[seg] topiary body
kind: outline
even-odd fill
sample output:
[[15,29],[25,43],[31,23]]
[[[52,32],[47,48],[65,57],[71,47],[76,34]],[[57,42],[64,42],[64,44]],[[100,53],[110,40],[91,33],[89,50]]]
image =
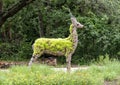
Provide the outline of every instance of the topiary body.
[[67,38],[61,39],[63,38],[54,39],[56,38],[38,38],[33,45],[33,52],[34,50],[33,55],[40,55],[44,53],[51,54],[56,56],[60,56],[65,55],[67,58],[67,55],[73,51],[74,49],[74,41],[73,43],[74,40],[72,38],[73,34],[72,36],[72,32],[73,28],[71,24],[70,29],[71,35]]

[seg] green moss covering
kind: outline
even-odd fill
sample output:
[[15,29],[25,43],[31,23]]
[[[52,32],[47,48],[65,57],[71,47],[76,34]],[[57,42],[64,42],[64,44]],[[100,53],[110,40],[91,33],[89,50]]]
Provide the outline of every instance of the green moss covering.
[[71,24],[70,27],[69,31],[70,31],[71,34],[73,29],[73,24]]
[[[40,55],[46,51],[49,51],[49,53],[54,54],[58,55],[56,54],[61,53],[63,53],[60,55],[64,55],[67,56],[73,49],[73,41],[72,43],[71,38],[69,35],[69,37],[64,39],[60,38],[56,39],[52,38],[38,38],[33,45],[34,45],[34,49],[33,47],[34,51],[33,55],[38,55],[39,54]],[[70,25],[70,34],[72,31],[72,26],[74,25]]]
[[71,24],[69,29],[70,33],[70,34],[66,39],[66,40],[70,40],[72,42],[73,41],[72,37],[73,35],[72,34],[73,28],[73,24]]

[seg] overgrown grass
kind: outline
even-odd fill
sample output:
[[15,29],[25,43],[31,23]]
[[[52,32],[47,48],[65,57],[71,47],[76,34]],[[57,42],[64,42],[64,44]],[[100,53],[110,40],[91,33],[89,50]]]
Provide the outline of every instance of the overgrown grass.
[[[29,68],[26,66],[17,66],[10,68],[8,72],[6,72],[0,71],[0,85],[103,85],[104,83],[104,81],[110,81],[117,80],[120,76],[120,62],[118,61],[109,61],[104,65],[100,66],[96,65],[92,65],[86,70],[78,70],[69,74],[61,71],[55,71],[54,72],[53,67],[51,67],[43,65],[34,65],[30,68]],[[119,79],[118,81],[118,85],[120,84]]]

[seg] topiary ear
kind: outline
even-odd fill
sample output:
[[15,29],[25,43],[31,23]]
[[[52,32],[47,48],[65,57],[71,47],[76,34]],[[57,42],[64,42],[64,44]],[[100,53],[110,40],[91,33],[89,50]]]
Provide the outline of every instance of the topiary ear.
[[71,17],[71,20],[72,24],[76,24],[77,22],[76,18],[75,17]]

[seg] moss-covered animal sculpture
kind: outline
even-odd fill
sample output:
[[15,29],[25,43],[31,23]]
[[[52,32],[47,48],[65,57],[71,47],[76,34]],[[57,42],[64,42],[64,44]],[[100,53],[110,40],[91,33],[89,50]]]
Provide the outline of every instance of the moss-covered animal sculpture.
[[76,28],[81,28],[84,26],[78,22],[75,17],[71,15],[71,19],[72,23],[70,26],[70,35],[66,38],[57,38],[59,39],[51,38],[38,38],[33,45],[33,54],[31,59],[29,63],[29,66],[31,66],[32,62],[35,60],[44,53],[45,53],[57,56],[66,56],[67,67],[67,71],[70,71],[71,65],[71,57],[75,50],[77,46],[78,42],[78,35],[76,30],[78,29]]

